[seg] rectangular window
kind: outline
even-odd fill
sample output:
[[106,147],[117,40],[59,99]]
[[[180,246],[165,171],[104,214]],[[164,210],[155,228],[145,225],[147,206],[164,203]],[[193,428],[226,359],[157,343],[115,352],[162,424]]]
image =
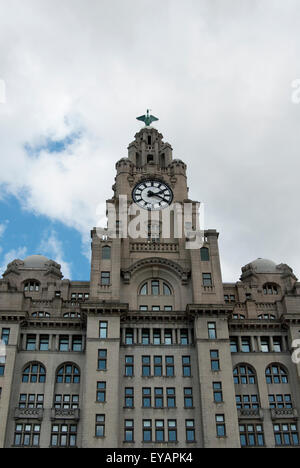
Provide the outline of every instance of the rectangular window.
[[220,369],[219,353],[220,352],[216,350],[212,350],[211,352],[210,350],[211,366],[211,370],[214,371],[219,371]]
[[164,421],[165,420],[156,420],[155,423],[155,441],[158,442],[164,442],[165,438]]
[[41,426],[38,424],[26,424],[28,423],[21,424],[17,423],[15,427],[14,446],[25,447],[39,447]]
[[278,395],[269,395],[269,399],[270,409],[292,409],[293,407],[291,395],[287,394],[286,395],[280,394],[276,394]]
[[99,350],[98,351],[98,370],[102,371],[106,371],[107,369],[107,350],[103,349]]
[[160,356],[154,356],[154,376],[162,376],[162,357]]
[[63,448],[72,447],[76,447],[77,439],[77,424],[53,424],[51,431],[51,447],[58,447]]
[[189,442],[195,442],[195,424],[194,420],[187,420],[185,421],[186,433],[186,441]]
[[152,442],[152,421],[150,420],[143,420],[143,442]]
[[284,423],[282,424],[274,424],[273,427],[276,446],[298,446],[299,444],[299,438],[297,426],[296,424]]
[[259,409],[260,405],[259,402],[258,395],[236,395],[236,400],[237,408],[238,410],[243,409]]
[[163,388],[155,388],[154,392],[154,396],[155,408],[163,408],[164,405],[163,400]]
[[27,335],[26,348],[27,351],[36,351],[36,335]]
[[101,414],[102,415],[96,415],[96,422],[95,431],[95,435],[97,438],[101,438],[105,437],[105,415]]
[[187,408],[193,408],[193,392],[192,388],[191,388],[187,387],[189,388],[184,388],[184,407]]
[[281,337],[274,337],[273,340],[273,346],[274,352],[282,352],[282,342]]
[[69,350],[69,336],[65,335],[66,336],[63,335],[59,336],[59,351],[64,352],[68,352]]
[[216,429],[217,437],[225,437],[226,435],[225,417],[223,414],[221,415],[216,415]]
[[188,329],[181,329],[180,332],[180,344],[183,345],[187,345],[189,344],[189,340]]
[[126,329],[125,334],[125,344],[128,345],[133,345],[134,341],[134,330],[130,328],[131,329]]
[[231,337],[230,340],[230,347],[231,353],[237,353],[238,351],[238,338],[234,337]]
[[183,355],[182,360],[183,376],[186,377],[191,377],[191,360],[190,356],[184,356]]
[[151,388],[143,388],[142,391],[142,404],[143,408],[150,408],[151,406]]
[[166,371],[166,376],[169,377],[174,377],[174,357],[172,356],[167,356],[165,357]]
[[127,387],[129,388],[125,388],[125,407],[128,408],[133,408],[134,406],[134,388],[130,387],[131,388]]
[[102,339],[107,339],[108,335],[108,322],[102,322],[102,320],[99,324],[99,338]]
[[65,395],[57,394],[56,393],[54,400],[54,407],[57,409],[78,409],[79,407],[79,395],[71,395],[63,394]]
[[144,305],[141,305],[139,308],[140,311],[148,311],[148,306]]
[[43,408],[44,402],[44,395],[28,394],[20,394],[19,399],[19,408],[22,409],[29,408],[33,409],[37,408],[38,409]]
[[128,377],[132,377],[134,374],[134,357],[132,356],[125,356],[125,376]]
[[150,343],[150,330],[148,329],[142,329],[142,344],[145,345],[149,345]]
[[154,279],[151,283],[151,294],[154,295],[158,295],[160,294],[159,285],[159,281],[155,280]]
[[172,345],[173,342],[172,337],[172,330],[170,329],[166,329],[164,332],[164,344],[167,345]]
[[39,350],[42,351],[48,351],[49,349],[49,335],[40,335]]
[[154,329],[153,334],[153,344],[156,345],[160,345],[161,343],[161,330],[159,329]]
[[168,442],[177,442],[177,421],[175,420],[168,420]]
[[223,402],[222,384],[221,382],[214,382],[213,385],[213,389],[214,401],[215,403],[219,403]]
[[215,322],[212,322],[208,323],[208,338],[213,340],[217,338],[216,328],[216,324]]
[[175,408],[176,406],[176,399],[175,388],[167,388],[166,392],[167,396],[167,407],[170,408]]
[[82,336],[72,336],[72,351],[77,352],[81,352],[83,349],[83,341]]
[[130,419],[131,420],[125,420],[124,426],[124,441],[127,442],[133,442],[134,440],[134,421]]
[[106,286],[110,285],[110,272],[101,272],[101,284],[102,286]]
[[149,377],[151,374],[151,369],[150,356],[143,356],[142,359],[142,376],[145,377]]
[[263,426],[260,424],[242,424],[239,426],[241,447],[260,447],[264,446],[265,442],[264,441],[264,437]]
[[106,382],[97,382],[97,391],[96,398],[97,402],[105,403],[106,399]]
[[263,338],[261,338],[261,352],[268,353],[270,352],[269,338],[267,337]]
[[9,344],[10,329],[8,328],[3,328],[1,334],[1,339],[4,344],[7,345]]
[[249,337],[243,337],[242,340],[242,352],[245,353],[250,353],[251,351],[251,342]]
[[202,274],[203,282],[203,286],[207,287],[211,287],[212,285],[212,277],[211,273],[204,273]]

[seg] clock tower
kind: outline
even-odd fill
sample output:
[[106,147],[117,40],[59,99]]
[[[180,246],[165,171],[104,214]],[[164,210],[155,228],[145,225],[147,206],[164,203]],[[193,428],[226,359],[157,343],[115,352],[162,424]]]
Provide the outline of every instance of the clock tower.
[[[119,406],[121,416],[124,411],[117,388],[123,393],[126,389],[126,380],[120,378],[127,360],[132,360],[140,366],[146,353],[150,362],[161,359],[166,363],[169,358],[179,366],[186,360],[194,363],[194,376],[177,382],[175,386],[193,388],[198,400],[195,419],[202,413],[202,422],[197,421],[198,440],[207,437],[206,446],[215,444],[215,425],[211,423],[210,395],[206,393],[208,374],[213,379],[210,373],[210,349],[212,342],[207,339],[209,326],[218,327],[219,351],[231,366],[227,317],[231,309],[229,305],[225,305],[218,246],[218,233],[214,230],[204,230],[201,246],[187,248],[188,232],[197,233],[199,204],[189,199],[187,180],[187,166],[182,160],[174,157],[171,145],[163,140],[162,134],[151,125],[149,114],[138,119],[148,119],[128,147],[128,157],[120,159],[116,164],[116,176],[113,188],[113,197],[107,201],[108,218],[113,214],[106,230],[92,229],[92,260],[87,335],[87,355],[96,356],[99,345],[97,341],[99,316],[110,327],[110,335],[105,341],[105,349],[112,358],[109,382],[111,389],[109,401],[106,405],[112,427],[118,427],[119,415],[114,419],[115,407]],[[223,391],[227,396],[227,419],[236,412],[233,379],[230,371],[223,383]],[[222,441],[221,445],[239,446],[238,423],[226,426],[230,438]],[[141,389],[145,385],[141,368],[135,382],[131,381],[130,388],[135,384]],[[94,381],[97,377],[93,366],[87,376],[87,382]],[[143,412],[137,412],[135,424],[142,426]],[[190,218],[180,217],[187,206],[190,211]],[[186,415],[179,411],[176,417],[178,421],[183,420]],[[171,348],[161,347],[168,342],[175,346],[170,355]],[[206,437],[202,432],[201,427],[206,427]],[[157,377],[156,384],[163,382]],[[86,387],[87,399],[90,390]],[[166,229],[166,218],[170,224]],[[111,432],[117,436],[117,430]],[[120,441],[111,441],[118,445]],[[185,343],[188,348],[181,347]]]

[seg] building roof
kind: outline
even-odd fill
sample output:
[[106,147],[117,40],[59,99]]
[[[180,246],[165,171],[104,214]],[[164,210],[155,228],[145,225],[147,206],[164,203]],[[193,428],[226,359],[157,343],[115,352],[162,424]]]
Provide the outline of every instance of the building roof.
[[50,260],[46,257],[41,255],[31,255],[33,256],[28,256],[28,257],[24,259],[24,268],[28,268],[43,269],[48,265]]
[[275,273],[279,273],[279,271],[275,262],[271,260],[267,259],[259,258],[249,264],[249,267],[257,273],[264,273],[264,274],[268,273],[270,274]]

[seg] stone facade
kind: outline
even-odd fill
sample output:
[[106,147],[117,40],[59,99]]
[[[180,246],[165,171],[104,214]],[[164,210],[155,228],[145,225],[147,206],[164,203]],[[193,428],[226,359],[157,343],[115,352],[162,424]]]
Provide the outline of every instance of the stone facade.
[[[6,345],[6,357],[0,360],[0,447],[19,446],[101,448],[203,448],[238,448],[242,446],[287,447],[299,446],[298,415],[300,408],[299,375],[300,367],[292,362],[292,341],[300,338],[300,286],[290,267],[259,258],[243,268],[240,280],[236,284],[222,283],[217,230],[206,230],[204,247],[188,251],[185,238],[176,238],[173,231],[169,238],[145,238],[111,237],[109,231],[103,236],[94,228],[91,233],[92,243],[91,277],[89,282],[63,280],[59,264],[41,256],[33,256],[10,263],[0,282],[0,334]],[[144,127],[128,147],[128,156],[117,163],[113,197],[109,202],[119,208],[119,195],[127,195],[130,206],[133,188],[141,181],[151,179],[164,182],[172,188],[175,203],[194,202],[189,200],[185,163],[173,158],[171,145],[163,142],[162,135],[153,127]],[[125,225],[117,219],[118,229],[123,231]]]

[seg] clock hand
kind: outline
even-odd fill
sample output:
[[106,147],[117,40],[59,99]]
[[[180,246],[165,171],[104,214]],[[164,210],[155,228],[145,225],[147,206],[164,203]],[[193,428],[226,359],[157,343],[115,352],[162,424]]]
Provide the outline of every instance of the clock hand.
[[150,197],[155,196],[153,197],[157,197],[166,202],[168,202],[168,200],[156,193],[153,193],[151,192],[152,195],[148,194]]

